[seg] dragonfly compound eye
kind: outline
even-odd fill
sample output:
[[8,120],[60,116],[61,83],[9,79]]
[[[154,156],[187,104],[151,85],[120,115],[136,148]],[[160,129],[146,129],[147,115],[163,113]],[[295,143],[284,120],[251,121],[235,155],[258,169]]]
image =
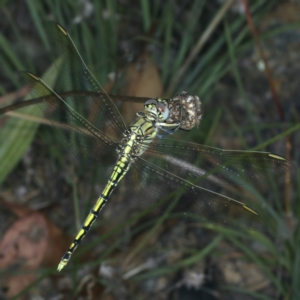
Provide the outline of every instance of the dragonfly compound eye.
[[156,106],[158,110],[161,114],[163,120],[165,121],[169,116],[169,110],[167,106],[168,105],[163,104],[165,103],[159,102],[158,102]]
[[153,99],[149,99],[151,100],[147,100],[144,105],[145,108],[147,108],[151,106],[152,105],[156,106],[157,102],[157,100]]

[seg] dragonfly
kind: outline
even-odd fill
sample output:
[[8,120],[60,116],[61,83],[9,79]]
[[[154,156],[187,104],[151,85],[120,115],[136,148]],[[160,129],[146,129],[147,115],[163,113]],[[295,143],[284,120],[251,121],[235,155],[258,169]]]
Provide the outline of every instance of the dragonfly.
[[[62,270],[68,263],[72,255],[91,227],[110,198],[113,192],[125,175],[131,180],[130,190],[133,200],[139,201],[150,207],[154,204],[154,210],[162,214],[167,210],[222,225],[240,227],[257,230],[261,229],[263,220],[257,211],[245,204],[204,187],[206,183],[237,185],[250,181],[257,183],[268,181],[269,174],[283,174],[291,165],[285,158],[279,155],[267,152],[225,150],[169,138],[170,135],[180,130],[184,132],[198,126],[201,118],[201,103],[198,97],[184,92],[170,99],[146,98],[143,111],[136,112],[136,119],[127,127],[113,99],[106,93],[87,67],[67,31],[60,24],[54,23],[49,26],[51,43],[55,48],[58,55],[56,62],[59,82],[63,91],[57,93],[41,79],[29,72],[22,70],[21,75],[32,84],[31,95],[41,99],[39,106],[58,131],[69,149],[81,164],[88,166],[96,166],[102,176],[107,179],[102,191],[86,218],[70,246],[59,262],[58,271]],[[141,101],[141,99],[118,96],[119,100]],[[82,103],[84,108],[79,112],[74,108],[76,103]]]

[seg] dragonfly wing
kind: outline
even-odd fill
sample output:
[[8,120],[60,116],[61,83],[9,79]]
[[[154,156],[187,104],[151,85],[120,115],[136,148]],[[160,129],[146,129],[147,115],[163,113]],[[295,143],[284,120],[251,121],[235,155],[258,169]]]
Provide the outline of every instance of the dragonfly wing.
[[53,50],[58,59],[55,62],[58,72],[57,88],[54,89],[59,95],[62,91],[65,95],[70,92],[68,96],[63,97],[66,102],[73,107],[81,103],[84,109],[78,109],[79,113],[95,125],[100,131],[104,132],[114,140],[119,140],[126,128],[125,124],[119,111],[111,99],[106,93],[90,71],[89,71],[68,33],[58,24],[50,22],[48,28],[51,44],[53,44]]
[[201,185],[213,182],[219,184],[248,184],[251,182],[255,184],[259,184],[267,182],[270,174],[276,175],[277,177],[285,175],[285,171],[291,168],[291,163],[281,156],[266,152],[246,151],[224,150],[212,147],[169,139],[157,139],[147,149],[144,155],[147,159],[163,169],[197,185]]
[[103,155],[108,154],[112,157],[111,153],[115,152],[116,154],[112,161],[117,160],[117,155],[116,151],[117,143],[105,134],[99,130],[92,124],[80,115],[40,79],[27,72],[19,73],[24,79],[33,84],[30,93],[33,97],[39,97],[43,99],[43,101],[37,105],[44,111],[45,118],[49,119],[59,133],[62,140],[66,143],[67,147],[75,156],[80,163],[84,165],[94,165],[96,161],[103,160]]
[[139,157],[137,158],[130,171],[133,178],[139,176],[139,182],[136,186],[132,185],[134,187],[136,195],[136,201],[141,201],[144,207],[153,207],[154,212],[161,214],[167,211],[171,213],[177,213],[181,216],[236,228],[240,227],[247,229],[262,230],[265,226],[264,222],[257,212],[246,205],[233,199],[200,187],[193,184]]

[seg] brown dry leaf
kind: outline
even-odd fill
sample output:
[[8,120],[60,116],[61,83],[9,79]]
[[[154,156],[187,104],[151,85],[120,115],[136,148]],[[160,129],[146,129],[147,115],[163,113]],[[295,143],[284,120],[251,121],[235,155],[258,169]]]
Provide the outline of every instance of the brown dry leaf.
[[[151,97],[156,98],[162,95],[163,88],[159,72],[157,66],[153,62],[147,52],[143,52],[136,61],[127,66],[126,75],[124,86],[121,91],[121,95],[139,97]],[[143,110],[143,104],[125,103],[122,108],[124,115],[125,123],[131,122],[134,118],[137,111]]]
[[[32,210],[24,208],[23,211],[21,206],[9,204],[5,206],[9,208],[20,217],[6,232],[0,244],[0,267],[5,273],[5,270],[10,271],[17,268],[22,272],[26,274],[18,274],[14,276],[7,276],[1,284],[7,291],[7,296],[11,297],[19,293],[36,279],[36,275],[32,272],[42,264],[50,267],[57,266],[62,256],[71,242],[71,238],[49,220],[41,212],[32,212]],[[27,213],[30,212],[28,216],[23,216]],[[0,203],[5,204],[5,200]]]
[[48,232],[47,225],[44,215],[38,212],[35,212],[16,221],[6,232],[0,244],[0,268],[8,267],[15,263],[21,262],[25,267],[35,268],[39,266],[43,260],[44,254],[48,246]]
[[[30,208],[21,205],[8,202],[1,198],[0,199],[0,205],[10,210],[13,214],[19,218],[19,221],[14,224],[7,233],[10,240],[12,239],[17,232],[15,229],[21,226],[25,229],[23,222],[27,223],[26,222],[27,218],[35,218],[35,213],[39,214],[43,219],[46,223],[47,235],[47,239],[48,243],[47,250],[43,255],[43,263],[50,267],[57,265],[61,258],[63,254],[71,243],[71,238],[65,234],[65,233],[49,220],[42,214],[36,212]],[[18,239],[18,236],[16,236],[17,243],[23,243],[23,241]],[[9,265],[11,263],[3,261],[2,263]],[[4,243],[5,236],[0,244],[1,245]],[[15,245],[15,247],[19,247],[19,245]],[[0,265],[1,265],[1,256],[0,258]],[[13,232],[13,234],[10,233]]]
[[[28,216],[23,217],[14,223],[6,232],[0,244],[0,269],[11,269],[16,266],[20,266],[20,269],[28,271],[36,269],[42,262],[48,246],[48,234],[47,223],[44,215],[38,212],[34,212]],[[7,291],[7,296],[11,297],[21,292],[24,288],[35,280],[35,274],[31,273],[12,276],[6,276],[4,285]]]

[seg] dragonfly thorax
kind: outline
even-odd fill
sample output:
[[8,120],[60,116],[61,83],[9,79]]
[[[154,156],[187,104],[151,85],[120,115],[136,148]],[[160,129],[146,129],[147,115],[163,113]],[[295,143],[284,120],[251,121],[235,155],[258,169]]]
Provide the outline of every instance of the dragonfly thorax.
[[156,138],[157,134],[157,127],[155,126],[157,119],[153,120],[153,116],[145,111],[137,113],[138,117],[129,127],[124,133],[124,136],[119,144],[117,151],[120,157],[125,155],[131,162],[136,157],[142,155],[147,148],[150,143]]

